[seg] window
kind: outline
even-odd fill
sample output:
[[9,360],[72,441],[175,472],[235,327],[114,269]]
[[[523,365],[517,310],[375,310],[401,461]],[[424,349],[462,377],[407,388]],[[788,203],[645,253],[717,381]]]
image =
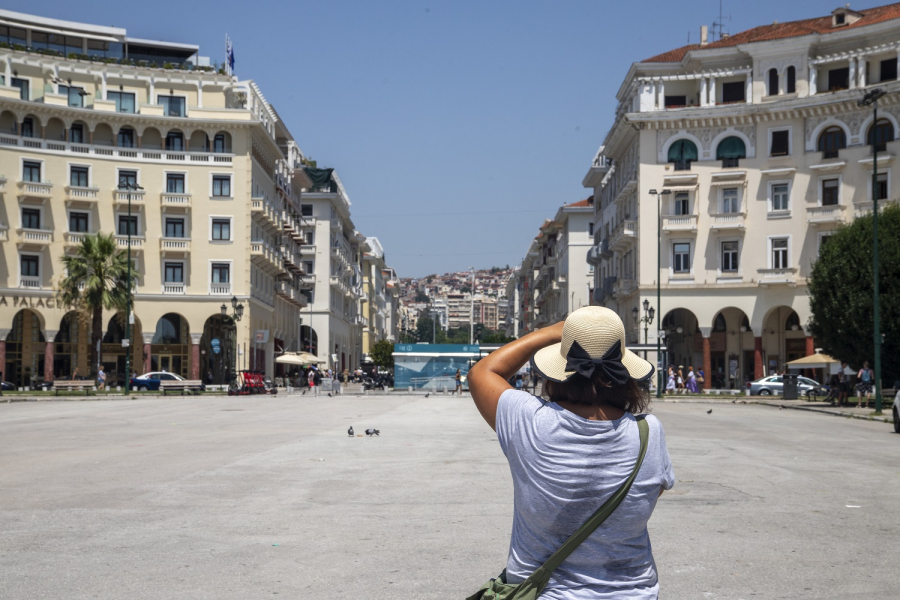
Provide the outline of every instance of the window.
[[184,267],[183,263],[177,262],[166,262],[164,265],[164,275],[166,283],[184,283]]
[[312,261],[303,261],[303,263],[304,271],[308,274],[312,274],[314,271],[314,262]]
[[676,273],[690,273],[690,243],[673,243],[673,254],[674,260],[673,265],[673,271]]
[[698,160],[698,154],[696,145],[691,140],[682,139],[674,142],[670,147],[668,151],[668,162],[674,163],[674,170],[690,170],[690,162]]
[[226,153],[226,142],[224,134],[220,133],[215,135],[213,143],[213,147],[212,151],[215,153]]
[[891,59],[880,61],[880,81],[893,81],[897,79],[897,66],[898,62],[896,57]]
[[115,101],[117,112],[130,113],[135,113],[135,94],[123,92],[107,92],[107,100]]
[[34,137],[34,125],[32,117],[27,117],[23,120],[21,133],[22,137],[26,137],[30,138]]
[[739,159],[746,158],[746,149],[743,140],[735,136],[731,136],[724,139],[718,144],[716,152],[716,158],[723,161],[722,165],[724,168],[735,167],[739,166]]
[[138,217],[136,216],[119,215],[118,220],[118,227],[117,231],[118,235],[138,235]]
[[776,212],[789,211],[789,184],[785,183],[773,183],[771,186],[771,211]]
[[19,89],[20,99],[25,100],[30,100],[30,84],[29,80],[22,79],[14,77],[10,79],[12,86]]
[[836,179],[828,179],[822,180],[822,205],[825,206],[839,204],[839,200],[840,180],[835,178]]
[[73,166],[70,169],[70,186],[83,187],[88,187],[89,183],[89,167]]
[[165,150],[170,151],[184,151],[184,137],[182,133],[177,131],[172,131],[167,133],[165,141]]
[[726,331],[726,321],[723,315],[719,313],[714,320],[714,324],[713,331],[722,332]]
[[834,15],[834,24],[837,25],[844,25],[845,23],[845,13],[841,12]]
[[221,241],[230,241],[231,239],[230,229],[231,221],[230,219],[212,219],[212,240]]
[[124,127],[119,130],[117,137],[117,146],[124,148],[133,148],[135,145],[135,137],[134,130],[130,128]]
[[826,246],[833,234],[833,232],[826,232],[824,233],[820,233],[818,237],[818,254],[821,254],[822,249]]
[[594,230],[594,224],[593,222],[589,222],[588,227],[588,232],[589,236],[593,236]]
[[25,161],[23,163],[23,181],[37,183],[41,182],[41,163],[37,162]]
[[165,116],[170,116],[181,117],[185,116],[185,98],[177,96],[170,96],[158,95],[158,102],[163,108]]
[[777,69],[773,68],[768,70],[767,87],[767,95],[773,96],[778,94],[779,78]]
[[741,102],[745,101],[745,81],[739,81],[737,82],[722,83],[722,102],[725,103]]
[[69,132],[69,143],[76,143],[80,144],[84,143],[84,132],[83,125],[79,123],[80,124],[74,124],[70,127]]
[[212,179],[212,195],[215,197],[231,197],[231,177],[227,175],[214,175]]
[[22,227],[25,229],[41,229],[41,212],[39,209],[27,208],[22,208]]
[[796,68],[793,66],[789,66],[786,71],[786,76],[785,93],[792,94],[796,92]]
[[828,71],[828,91],[835,91],[849,89],[849,67],[845,67],[843,68],[833,69]]
[[738,258],[738,241],[726,241],[721,243],[721,268],[722,272],[737,272],[739,267]]
[[668,95],[664,97],[664,106],[667,108],[674,108],[685,107],[687,104],[687,100],[685,95],[677,96],[668,96]]
[[212,263],[212,283],[230,283],[230,264],[226,263]]
[[60,94],[68,97],[68,106],[73,107],[83,107],[84,105],[83,99],[86,94],[83,89],[75,86],[59,85],[58,88]]
[[313,217],[313,205],[309,204],[302,204],[300,208],[301,208],[301,217]]
[[740,200],[738,188],[725,188],[723,191],[723,200],[722,213],[740,213]]
[[892,123],[887,120],[880,120],[868,130],[867,142],[870,146],[874,145],[878,152],[886,152],[886,143],[894,140],[894,128]]
[[88,232],[89,224],[88,226],[89,216],[87,212],[73,212],[75,211],[69,213],[69,231],[74,233],[76,232],[81,233]]
[[166,179],[166,192],[172,194],[183,194],[185,191],[185,174],[167,174]]
[[679,192],[675,194],[674,205],[674,215],[690,215],[690,198],[688,192]]
[[165,237],[172,238],[185,238],[185,221],[181,218],[167,218],[165,222]]
[[875,185],[875,189],[876,193],[875,198],[879,200],[884,200],[888,198],[888,173],[879,173],[877,176],[877,180]]
[[824,158],[837,158],[839,154],[840,149],[846,148],[846,137],[843,130],[839,127],[833,126],[827,128],[820,134],[818,142],[818,150],[823,152]]
[[788,269],[788,238],[776,238],[771,240],[772,254],[772,269]]
[[21,255],[20,261],[21,275],[27,277],[39,277],[39,266],[40,264],[38,256],[30,255]]
[[770,155],[774,157],[777,156],[786,156],[790,154],[790,130],[778,130],[771,132],[771,146]]
[[304,231],[303,234],[304,240],[304,244],[307,245],[314,245],[314,231]]
[[119,170],[119,178],[118,185],[119,189],[133,189],[137,187],[137,171],[125,170]]

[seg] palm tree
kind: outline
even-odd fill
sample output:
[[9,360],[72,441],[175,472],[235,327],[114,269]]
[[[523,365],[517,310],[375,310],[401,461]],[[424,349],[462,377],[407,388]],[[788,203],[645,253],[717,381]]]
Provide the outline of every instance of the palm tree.
[[61,259],[68,275],[60,282],[61,301],[66,307],[83,311],[91,316],[90,368],[92,373],[97,364],[97,344],[103,334],[103,309],[125,309],[129,298],[127,282],[128,261],[126,252],[118,249],[114,236],[100,233],[94,235],[86,235],[74,254],[65,254]]

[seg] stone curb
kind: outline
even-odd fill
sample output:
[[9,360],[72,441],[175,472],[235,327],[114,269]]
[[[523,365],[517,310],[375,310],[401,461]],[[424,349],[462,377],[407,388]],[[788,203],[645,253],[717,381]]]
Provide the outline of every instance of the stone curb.
[[841,411],[831,410],[814,407],[786,405],[766,402],[753,401],[748,403],[765,406],[819,413],[839,417],[887,423],[893,423],[893,416],[879,416],[863,415]]

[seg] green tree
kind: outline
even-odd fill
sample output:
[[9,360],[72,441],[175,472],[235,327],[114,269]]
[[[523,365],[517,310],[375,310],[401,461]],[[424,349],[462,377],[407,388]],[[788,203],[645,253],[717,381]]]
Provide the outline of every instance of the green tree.
[[417,321],[416,330],[416,335],[417,341],[431,343],[433,334],[433,326],[434,328],[433,318],[430,312],[426,310],[422,312]]
[[83,311],[91,317],[90,367],[93,371],[97,364],[97,344],[103,334],[103,310],[121,310],[126,308],[128,297],[128,291],[126,282],[128,265],[126,252],[118,249],[114,236],[100,233],[96,235],[87,235],[77,247],[75,254],[64,254],[61,259],[67,275],[60,283],[61,302],[68,308]]
[[[873,232],[872,218],[864,217],[838,229],[823,245],[818,259],[813,266],[808,286],[812,316],[808,325],[809,331],[826,354],[847,362],[854,368],[859,368],[866,359],[872,365],[874,352],[873,337],[874,326],[873,307]],[[900,206],[887,206],[879,216],[879,263],[881,332],[885,335],[882,350],[882,380],[889,384],[900,378],[900,361],[897,357],[900,350],[900,236]]]
[[428,296],[424,293],[420,291],[417,291],[415,295],[415,299],[414,301],[418,303],[427,303],[429,300]]
[[369,354],[372,360],[378,367],[389,368],[393,368],[394,364],[393,353],[393,344],[387,340],[380,340],[374,344]]

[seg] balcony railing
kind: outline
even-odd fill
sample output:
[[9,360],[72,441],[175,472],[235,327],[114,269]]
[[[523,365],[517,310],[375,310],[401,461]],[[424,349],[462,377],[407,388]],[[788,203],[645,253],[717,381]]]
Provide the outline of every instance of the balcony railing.
[[710,214],[710,230],[741,230],[745,228],[745,223],[746,217],[745,213],[719,213],[719,214]]
[[172,238],[164,237],[160,239],[160,251],[164,253],[169,252],[174,252],[183,253],[190,252],[191,248],[191,238]]
[[185,291],[185,284],[182,282],[178,283],[174,282],[165,282],[162,287],[162,293],[168,295],[184,295]]
[[797,268],[774,268],[770,269],[758,269],[759,281],[759,285],[763,286],[776,285],[780,284],[792,286],[797,284]]
[[160,197],[162,207],[190,208],[191,204],[191,194],[177,193],[169,193],[163,192]]
[[697,227],[697,215],[664,215],[663,220],[662,229],[665,231],[696,231]]
[[[143,236],[138,236],[132,235],[130,238],[130,245],[133,250],[142,250],[145,239]],[[125,235],[117,235],[115,236],[118,247],[127,249],[129,246],[129,236]]]
[[32,289],[41,289],[41,278],[37,276],[20,276],[19,283],[19,288]]
[[343,227],[342,223],[340,219],[331,219],[331,229],[332,229],[338,232],[342,232],[343,231]]
[[52,152],[73,153],[83,156],[88,155],[101,156],[105,158],[126,158],[132,160],[163,162],[231,164],[233,160],[233,154],[197,152],[179,152],[162,149],[132,148],[72,143],[56,140],[48,140],[7,135],[1,135],[0,140],[0,145],[25,147],[31,150],[40,150]]
[[65,232],[65,245],[69,247],[80,245],[88,235],[92,235],[91,233],[85,232]]
[[807,222],[813,225],[832,223],[839,223],[844,222],[844,215],[845,205],[839,205],[817,206],[807,206]]
[[209,291],[210,295],[231,295],[232,286],[230,282],[228,283],[210,283]]
[[49,230],[21,228],[17,230],[18,234],[18,243],[25,245],[35,245],[40,246],[49,245],[53,240],[53,232]]
[[18,196],[21,198],[29,198],[47,199],[51,197],[53,184],[48,182],[41,182],[19,181],[18,184],[19,189]]
[[143,191],[134,191],[114,190],[114,202],[118,204],[127,204],[129,203],[143,205],[145,192]]
[[632,220],[626,220],[619,223],[610,236],[611,242],[610,247],[615,250],[620,250],[625,248],[636,238],[636,221]]
[[67,202],[80,202],[95,203],[98,199],[99,188],[91,187],[67,186],[65,189]]

